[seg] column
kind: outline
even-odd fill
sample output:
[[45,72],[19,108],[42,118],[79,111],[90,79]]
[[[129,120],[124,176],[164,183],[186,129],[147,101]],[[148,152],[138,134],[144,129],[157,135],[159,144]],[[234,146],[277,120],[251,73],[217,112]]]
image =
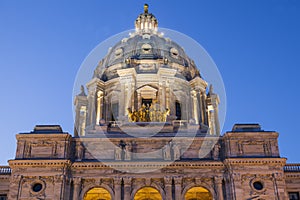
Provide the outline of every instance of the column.
[[193,108],[193,118],[195,119],[195,123],[198,124],[199,124],[198,111],[198,107],[197,103],[198,105],[197,99],[197,95],[196,91],[192,91],[192,95],[190,96],[192,96]]
[[96,117],[97,115],[96,119],[96,123],[98,126],[101,118],[102,120],[102,111],[103,93],[102,91],[98,91],[97,94],[97,110]]
[[19,199],[20,194],[21,196],[20,192],[22,177],[23,179],[22,175],[12,175],[10,179],[10,183],[9,190],[8,199]]
[[63,194],[64,188],[64,175],[58,175],[54,176],[54,191],[56,191],[54,195],[56,197],[53,199],[62,199],[64,198]]
[[172,200],[172,178],[170,177],[164,177],[164,183],[166,195],[166,200]]
[[89,91],[88,100],[88,123],[87,125],[89,126],[94,124],[95,122],[94,116],[95,114],[95,103],[94,101],[95,97],[95,93]]
[[137,95],[138,101],[138,105],[137,109],[138,111],[141,107],[142,100],[140,91],[138,91]]
[[203,113],[205,109],[203,108],[202,101],[201,91],[199,89],[197,90],[196,91],[196,97],[198,105],[198,120],[199,124],[203,123],[204,122],[203,120],[204,118]]
[[104,118],[106,122],[111,121],[111,115],[110,117],[111,113],[111,110],[109,106],[111,106],[109,99],[108,95],[107,97],[106,95],[104,98],[104,110],[105,108],[104,113],[105,111],[104,116]]
[[170,91],[169,84],[167,81],[166,88],[166,98],[165,96],[166,100],[166,108],[170,109],[170,93],[169,95]]
[[175,200],[181,200],[181,199],[182,193],[181,195],[182,187],[182,178],[180,177],[174,177],[175,189]]
[[133,83],[131,83],[131,98],[130,96],[131,100],[131,110],[134,111],[135,107],[135,84]]
[[122,178],[118,177],[115,177],[114,180],[114,188],[115,194],[114,199],[117,200],[121,200],[121,188]]
[[216,191],[217,193],[217,198],[218,200],[222,200],[224,199],[223,196],[222,183],[223,177],[221,176],[216,176],[214,179]]
[[201,98],[202,112],[201,111],[202,117],[202,123],[208,125],[207,115],[206,102],[206,95],[204,90],[202,93],[201,91]]
[[73,200],[78,200],[80,199],[79,195],[80,195],[81,182],[81,178],[80,177],[76,177],[74,178],[73,179],[73,183],[74,187],[73,194]]
[[123,178],[124,186],[124,200],[131,200],[131,177],[125,177]]

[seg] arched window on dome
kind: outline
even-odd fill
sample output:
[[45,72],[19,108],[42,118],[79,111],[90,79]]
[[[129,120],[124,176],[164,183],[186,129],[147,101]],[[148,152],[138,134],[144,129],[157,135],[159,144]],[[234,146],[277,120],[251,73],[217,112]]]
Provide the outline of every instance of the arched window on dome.
[[176,120],[181,120],[181,105],[179,101],[176,101],[175,103],[175,107],[176,111],[175,109],[176,113]]
[[187,191],[185,195],[184,200],[213,200],[212,195],[206,188],[202,187],[193,187],[191,188]]
[[86,194],[84,196],[83,200],[95,200],[93,199],[102,200],[111,200],[112,198],[110,192],[105,189],[101,187],[97,187],[93,188],[86,192]]

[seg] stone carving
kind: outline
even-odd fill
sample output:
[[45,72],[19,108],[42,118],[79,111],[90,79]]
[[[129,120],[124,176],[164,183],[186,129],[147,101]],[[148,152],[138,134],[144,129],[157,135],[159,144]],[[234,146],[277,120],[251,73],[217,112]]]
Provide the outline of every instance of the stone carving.
[[123,151],[121,147],[117,146],[115,148],[115,160],[122,160],[122,153]]
[[129,143],[127,144],[126,145],[124,150],[125,152],[125,160],[131,160],[132,152],[131,153],[132,147],[130,143]]
[[173,159],[176,160],[180,159],[180,146],[177,144],[173,144],[173,148],[172,146],[173,152]]
[[15,175],[11,177],[10,182],[12,184],[17,184],[15,185],[19,184],[20,180],[21,182],[22,176],[20,175]]
[[212,155],[214,160],[219,160],[220,149],[220,147],[221,149],[220,144],[217,143],[217,145],[216,143],[213,149]]
[[164,146],[163,151],[163,156],[164,160],[171,160],[171,153],[170,150],[171,152],[171,148],[170,145],[172,144],[168,143]]

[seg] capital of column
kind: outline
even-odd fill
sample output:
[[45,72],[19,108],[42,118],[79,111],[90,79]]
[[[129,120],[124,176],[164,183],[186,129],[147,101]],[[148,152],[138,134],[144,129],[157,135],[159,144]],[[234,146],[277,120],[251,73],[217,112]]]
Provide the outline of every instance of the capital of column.
[[181,185],[182,181],[182,177],[173,177],[173,178],[175,185]]
[[164,184],[167,185],[172,185],[172,178],[170,177],[164,177]]
[[114,179],[114,185],[121,185],[122,183],[122,178],[120,177],[114,177],[113,181]]
[[123,177],[124,186],[125,185],[131,185],[132,178],[130,177]]
[[214,178],[214,182],[219,185],[222,184],[223,178],[223,176],[217,176],[215,177]]
[[71,180],[73,180],[73,184],[76,185],[80,185],[81,183],[81,178],[79,177],[75,177]]

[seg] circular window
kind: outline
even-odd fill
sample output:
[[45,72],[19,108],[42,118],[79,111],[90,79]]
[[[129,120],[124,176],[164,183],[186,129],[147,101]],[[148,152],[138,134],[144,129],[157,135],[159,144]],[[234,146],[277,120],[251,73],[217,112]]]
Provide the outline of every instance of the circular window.
[[32,191],[36,192],[40,192],[43,188],[43,185],[40,183],[35,183],[32,187]]
[[264,187],[262,183],[263,182],[257,181],[256,180],[253,184],[254,189],[258,190],[262,190]]
[[120,49],[115,50],[115,56],[117,57],[121,57],[123,53],[123,49],[119,48]]
[[178,50],[175,48],[171,48],[170,51],[172,57],[177,58],[178,58],[179,54]]
[[143,44],[142,47],[143,53],[147,54],[150,53],[151,53],[152,46],[149,44]]

